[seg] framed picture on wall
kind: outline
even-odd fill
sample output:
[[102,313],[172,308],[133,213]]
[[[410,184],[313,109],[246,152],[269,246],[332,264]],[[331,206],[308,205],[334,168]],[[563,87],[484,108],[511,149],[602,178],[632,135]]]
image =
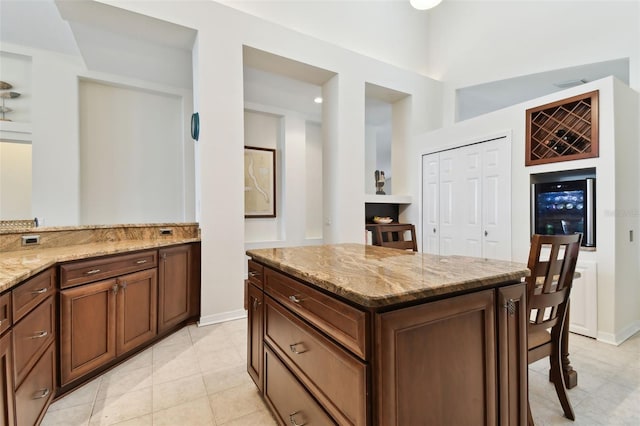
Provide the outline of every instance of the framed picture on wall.
[[244,153],[244,182],[245,218],[269,218],[276,217],[276,168],[275,149],[245,146]]

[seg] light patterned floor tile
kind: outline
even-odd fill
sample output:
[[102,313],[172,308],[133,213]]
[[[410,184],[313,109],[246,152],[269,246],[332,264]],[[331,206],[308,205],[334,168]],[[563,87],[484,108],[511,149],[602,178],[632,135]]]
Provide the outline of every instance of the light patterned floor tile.
[[174,426],[178,425],[201,426],[215,426],[216,424],[207,398],[203,397],[164,410],[154,411],[153,416],[153,426]]
[[48,410],[43,419],[41,426],[84,426],[88,425],[93,405],[93,401],[90,403],[82,405],[77,405],[56,410]]
[[232,388],[216,393],[209,395],[211,405],[215,420],[219,425],[239,418],[260,410],[265,408],[265,406],[254,384],[248,384]]
[[96,400],[102,400],[108,398],[112,398],[126,393],[143,389],[152,386],[152,366],[150,365],[134,370],[114,370],[103,375]]
[[201,397],[205,397],[207,394],[203,380],[203,377],[199,374],[190,376],[172,381],[159,384],[153,386],[153,412],[176,406]]
[[54,411],[76,406],[89,404],[93,404],[96,398],[97,393],[101,383],[101,376],[95,379],[61,398],[55,402],[49,407],[48,411]]
[[90,425],[110,425],[122,422],[146,415],[152,412],[152,387],[123,394],[118,396],[96,401],[90,421]]
[[[83,417],[93,412],[90,425],[149,426],[175,425],[196,426],[268,426],[276,424],[246,371],[246,319],[202,327],[191,325],[170,336],[107,373],[54,403],[45,417],[43,425],[83,426],[87,424]],[[616,347],[574,334],[570,335],[570,360],[578,375],[578,386],[568,391],[576,416],[575,423],[565,418],[553,386],[548,380],[549,359],[540,360],[530,366],[530,396],[532,412],[537,425],[567,425],[578,426],[621,425],[640,425],[640,332],[621,345]]]

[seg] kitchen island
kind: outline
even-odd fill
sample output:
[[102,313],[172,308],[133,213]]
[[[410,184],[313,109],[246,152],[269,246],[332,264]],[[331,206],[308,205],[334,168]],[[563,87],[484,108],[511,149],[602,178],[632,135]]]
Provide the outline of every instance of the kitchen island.
[[401,425],[434,424],[522,424],[526,422],[527,401],[526,316],[525,286],[521,279],[530,273],[524,264],[459,256],[438,256],[356,244],[333,245],[249,250],[249,275],[246,300],[248,309],[248,371],[280,424]]

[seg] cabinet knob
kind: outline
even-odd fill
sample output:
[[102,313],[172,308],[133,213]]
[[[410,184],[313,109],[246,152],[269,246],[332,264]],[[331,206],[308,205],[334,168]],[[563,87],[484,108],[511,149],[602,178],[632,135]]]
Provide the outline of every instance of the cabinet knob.
[[254,298],[253,301],[253,309],[256,310],[257,310],[258,306],[262,303],[256,298]]
[[436,229],[434,226],[433,231],[434,235],[436,233]]
[[301,423],[297,423],[296,419],[295,418],[296,415],[300,414],[299,410],[290,414],[289,415],[290,424],[293,426],[302,426],[306,425],[306,422]]
[[50,389],[48,388],[44,388],[34,393],[32,399],[36,400],[37,399],[41,399],[47,397],[50,393]]
[[113,294],[117,294],[118,290],[118,285],[117,283],[112,286],[112,290]]
[[303,299],[300,298],[296,295],[292,295],[288,297],[289,300],[295,303],[301,303]]
[[485,229],[484,234],[485,237],[488,236],[488,230],[487,232]]
[[[301,341],[300,343],[295,343],[290,345],[290,349],[292,353],[299,354],[305,353],[309,350],[305,348],[304,347]],[[302,349],[298,349],[298,346],[302,347],[300,348]]]
[[33,339],[43,338],[47,336],[49,334],[48,331],[44,330],[36,333],[32,336],[30,337]]
[[120,288],[123,290],[127,288],[127,284],[126,281],[122,281],[120,285]]

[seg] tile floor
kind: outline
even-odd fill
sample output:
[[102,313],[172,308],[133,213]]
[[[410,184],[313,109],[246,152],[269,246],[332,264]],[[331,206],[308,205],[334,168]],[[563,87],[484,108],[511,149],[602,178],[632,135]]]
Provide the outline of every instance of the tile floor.
[[[156,425],[189,426],[276,425],[245,370],[246,348],[246,320],[238,320],[216,325],[203,327],[189,326],[170,336],[117,367],[52,404],[41,425],[79,426],[84,425]],[[603,344],[588,338],[572,334],[570,338],[571,361],[578,374],[578,386],[568,392],[577,417],[575,423],[564,418],[553,387],[547,380],[548,361],[544,359],[530,366],[530,396],[533,415],[537,425],[640,425],[640,332],[619,347]]]

